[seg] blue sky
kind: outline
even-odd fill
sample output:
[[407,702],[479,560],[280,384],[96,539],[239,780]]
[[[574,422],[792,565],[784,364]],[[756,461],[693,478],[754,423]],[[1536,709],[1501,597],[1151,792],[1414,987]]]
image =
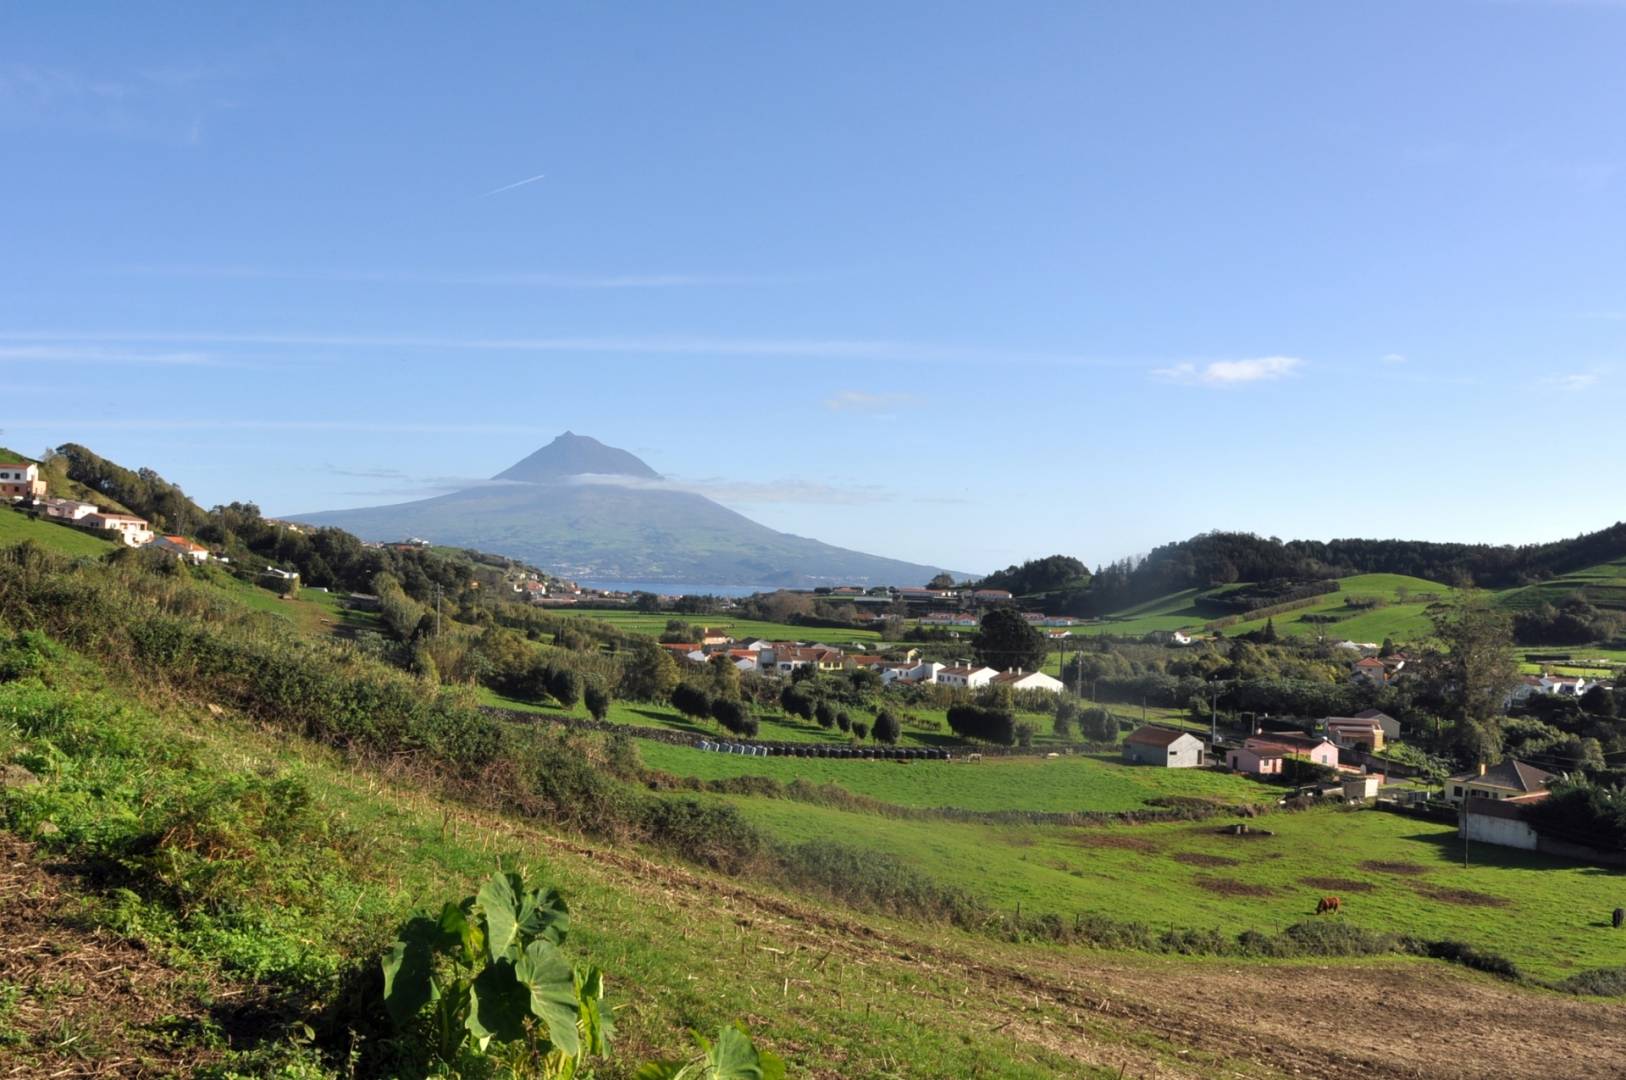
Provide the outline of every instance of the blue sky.
[[1398,3],[619,5],[6,5],[0,19],[0,368],[7,386],[0,438],[22,451],[77,440],[127,464],[153,466],[208,504],[242,497],[276,514],[405,500],[499,471],[567,428],[636,451],[660,471],[776,527],[867,550],[977,571],[1060,550],[1096,563],[1214,527],[1293,537],[1392,536],[1517,542],[1575,534],[1623,516],[1615,447],[1626,397],[1626,4],[1408,0]]

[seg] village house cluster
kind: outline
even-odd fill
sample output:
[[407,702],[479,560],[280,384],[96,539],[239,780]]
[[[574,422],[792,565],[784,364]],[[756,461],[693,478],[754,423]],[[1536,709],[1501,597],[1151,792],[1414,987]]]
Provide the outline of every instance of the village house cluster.
[[694,642],[665,643],[661,646],[683,661],[698,664],[710,663],[716,656],[726,656],[740,671],[787,678],[804,669],[825,673],[866,669],[875,671],[884,685],[937,685],[973,690],[988,686],[1007,686],[1014,691],[1033,690],[1060,693],[1065,684],[1048,674],[1017,669],[1002,671],[967,660],[950,665],[921,659],[919,650],[911,648],[889,657],[876,654],[849,653],[840,648],[817,643],[773,641],[755,637],[737,641],[722,631],[707,629]]
[[[47,520],[109,535],[127,547],[159,551],[194,565],[201,565],[210,561],[227,562],[227,558],[184,536],[156,534],[145,519],[121,512],[105,511],[93,503],[49,494],[47,481],[40,478],[37,462],[0,462],[0,496],[34,511]],[[297,580],[298,574],[267,566],[264,574]]]

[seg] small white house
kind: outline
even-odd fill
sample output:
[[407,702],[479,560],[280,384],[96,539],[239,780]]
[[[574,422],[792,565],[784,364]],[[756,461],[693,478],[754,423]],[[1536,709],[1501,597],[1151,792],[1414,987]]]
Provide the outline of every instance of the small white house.
[[48,498],[42,501],[46,518],[73,523],[78,523],[97,513],[98,508],[95,504],[64,498]]
[[195,564],[203,564],[209,560],[209,552],[206,548],[178,535],[167,535],[158,537],[152,541],[152,548],[170,553],[183,560]]
[[991,680],[992,684],[1009,686],[1013,691],[1022,690],[1041,690],[1058,694],[1064,690],[1065,686],[1060,680],[1041,672],[1025,672],[1018,669],[998,674]]
[[995,669],[985,666],[972,667],[963,665],[944,668],[937,673],[936,682],[941,685],[971,689],[976,689],[989,684],[999,673]]
[[154,537],[146,521],[132,515],[100,512],[99,511],[81,518],[81,523],[87,527],[112,531],[118,534],[121,541],[129,547],[138,547],[151,543]]

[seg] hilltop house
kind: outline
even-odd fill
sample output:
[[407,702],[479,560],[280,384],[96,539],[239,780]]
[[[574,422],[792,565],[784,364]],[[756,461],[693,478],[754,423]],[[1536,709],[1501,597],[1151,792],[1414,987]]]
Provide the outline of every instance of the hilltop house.
[[[811,668],[818,672],[839,671],[844,666],[845,658],[841,650],[823,646],[777,645],[773,646],[771,658],[759,661],[759,667],[763,662],[771,663],[773,671],[781,675],[788,675],[801,668]],[[765,656],[767,650],[763,650],[758,656]]]
[[999,674],[995,669],[985,666],[970,667],[963,662],[953,667],[944,668],[937,673],[937,683],[946,686],[974,689],[987,685]]
[[184,537],[176,535],[157,536],[152,542],[152,547],[157,550],[165,551],[185,561],[189,561],[195,564],[208,562],[209,554],[208,549]]
[[1245,740],[1241,748],[1231,750],[1227,755],[1227,765],[1233,770],[1258,775],[1280,775],[1284,770],[1284,761],[1289,758],[1301,759],[1330,768],[1336,768],[1338,760],[1337,746],[1326,737],[1308,737],[1295,732],[1272,732],[1251,736]]
[[1355,662],[1351,670],[1351,681],[1377,687],[1388,686],[1391,675],[1388,667],[1383,660],[1373,656],[1367,656]]
[[1007,671],[993,677],[990,681],[993,685],[1009,686],[1013,691],[1028,690],[1041,690],[1058,694],[1064,690],[1065,686],[1060,680],[1041,672],[1024,672],[1019,668],[1013,671]]
[[1545,797],[1552,782],[1558,779],[1556,775],[1534,767],[1509,757],[1491,768],[1481,763],[1476,770],[1453,776],[1448,779],[1445,790],[1446,801],[1457,803],[1469,798],[1498,800],[1527,799]]
[[1123,746],[1123,756],[1126,762],[1172,768],[1202,767],[1205,763],[1205,745],[1191,733],[1147,725],[1140,728],[1126,737]]
[[890,661],[879,665],[878,669],[884,684],[890,685],[896,682],[923,684],[937,683],[939,675],[947,666],[939,662],[910,660],[908,661]]
[[117,532],[122,543],[131,547],[140,547],[153,541],[153,535],[146,520],[127,514],[110,513],[98,511],[82,518],[80,523],[87,527]]
[[38,464],[30,462],[0,462],[0,496],[14,501],[43,498],[47,491],[47,483],[39,478]]

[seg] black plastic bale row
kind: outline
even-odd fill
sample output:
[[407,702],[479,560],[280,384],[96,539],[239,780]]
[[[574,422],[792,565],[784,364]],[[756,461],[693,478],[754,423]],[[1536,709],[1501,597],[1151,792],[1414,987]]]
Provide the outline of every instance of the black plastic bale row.
[[773,756],[900,761],[928,760],[949,761],[952,755],[946,750],[931,748],[893,748],[828,746],[820,744],[794,743],[743,744],[699,740],[693,744],[698,749],[749,756]]

